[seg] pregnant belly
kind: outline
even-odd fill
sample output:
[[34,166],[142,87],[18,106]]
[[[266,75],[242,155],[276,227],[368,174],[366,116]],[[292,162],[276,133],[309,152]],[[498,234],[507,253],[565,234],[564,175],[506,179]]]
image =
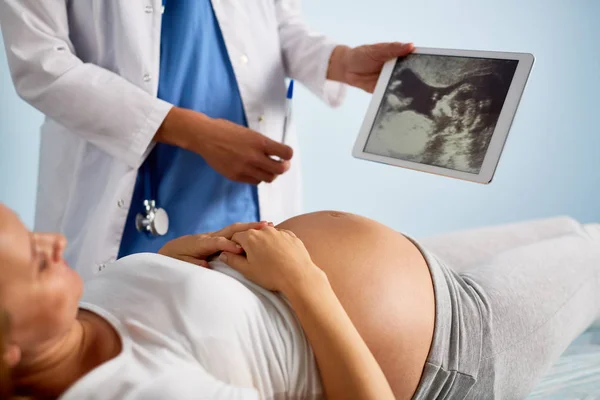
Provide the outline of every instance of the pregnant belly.
[[379,223],[359,216],[337,212],[326,211],[302,215],[286,221],[278,226],[293,231],[305,244],[314,262],[325,271],[335,292],[354,324],[379,363],[398,399],[410,399],[418,385],[431,343],[433,334],[435,305],[433,287],[427,264],[418,249],[402,235]]

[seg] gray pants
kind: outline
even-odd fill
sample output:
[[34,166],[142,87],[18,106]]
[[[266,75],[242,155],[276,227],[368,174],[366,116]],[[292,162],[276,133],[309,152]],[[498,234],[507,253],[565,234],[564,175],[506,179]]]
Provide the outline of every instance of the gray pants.
[[419,387],[413,399],[523,399],[528,395],[542,375],[547,371],[569,344],[600,316],[600,225],[582,225],[569,218],[550,219],[461,232],[426,239],[415,242],[426,258],[432,275],[436,299],[436,320],[433,342]]

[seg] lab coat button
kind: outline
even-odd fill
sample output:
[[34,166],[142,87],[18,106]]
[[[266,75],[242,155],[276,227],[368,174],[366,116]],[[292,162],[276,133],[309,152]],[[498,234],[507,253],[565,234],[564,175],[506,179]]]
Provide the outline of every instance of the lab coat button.
[[153,6],[150,5],[146,5],[145,10],[145,12],[149,14],[153,12],[154,10]]
[[242,55],[240,58],[240,60],[243,64],[247,64],[248,62],[249,61],[247,56],[246,55]]
[[117,203],[118,207],[120,208],[124,208],[125,203],[123,199],[119,199]]
[[151,75],[149,74],[145,74],[143,77],[144,82],[149,82],[151,79]]
[[262,115],[258,117],[258,121],[261,122],[265,121],[264,120],[264,116]]
[[98,271],[102,271],[105,267],[105,264],[100,264],[98,267]]

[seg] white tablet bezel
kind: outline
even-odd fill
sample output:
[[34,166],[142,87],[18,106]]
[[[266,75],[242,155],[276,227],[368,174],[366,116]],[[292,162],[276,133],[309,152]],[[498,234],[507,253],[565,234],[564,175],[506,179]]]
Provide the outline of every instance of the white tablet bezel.
[[414,53],[419,54],[453,56],[478,58],[518,60],[518,64],[492,137],[481,168],[478,174],[471,173],[435,166],[397,159],[390,157],[368,153],[364,151],[367,141],[394,68],[398,59],[390,60],[384,65],[376,86],[374,93],[353,149],[352,155],[356,158],[402,167],[414,170],[486,184],[491,182],[500,158],[509,131],[519,103],[534,62],[534,55],[527,53],[429,48],[416,48]]

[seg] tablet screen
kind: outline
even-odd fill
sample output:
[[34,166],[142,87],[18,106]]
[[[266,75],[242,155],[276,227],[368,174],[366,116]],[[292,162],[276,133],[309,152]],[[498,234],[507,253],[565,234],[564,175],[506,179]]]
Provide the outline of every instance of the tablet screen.
[[368,153],[471,173],[478,174],[481,168],[496,125],[518,65],[519,60],[494,59],[422,54],[412,54],[397,61],[373,123],[364,150]]

